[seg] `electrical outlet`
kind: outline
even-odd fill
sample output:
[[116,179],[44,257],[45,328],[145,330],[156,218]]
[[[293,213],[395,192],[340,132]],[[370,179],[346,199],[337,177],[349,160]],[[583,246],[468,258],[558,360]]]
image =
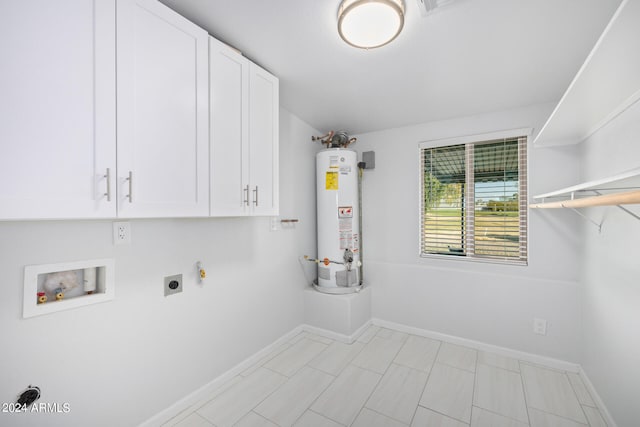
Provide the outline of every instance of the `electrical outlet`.
[[277,231],[281,229],[281,227],[280,218],[276,216],[270,218],[270,231]]
[[113,236],[115,245],[131,245],[131,228],[129,222],[113,222]]
[[182,274],[177,274],[179,275],[168,276],[164,278],[164,293],[165,297],[171,295],[182,292],[182,285],[183,281],[182,278]]
[[547,321],[544,319],[534,318],[533,327],[533,332],[536,334],[542,335],[546,335],[547,331]]

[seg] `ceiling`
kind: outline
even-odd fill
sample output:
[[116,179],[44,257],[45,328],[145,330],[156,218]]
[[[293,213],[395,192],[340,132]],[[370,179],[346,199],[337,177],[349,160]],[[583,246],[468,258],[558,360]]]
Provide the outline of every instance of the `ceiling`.
[[455,0],[422,17],[416,0],[405,0],[406,14],[405,26],[399,37],[389,45],[368,51],[353,48],[342,41],[337,33],[337,11],[341,0],[160,0],[165,4],[204,28],[212,35],[242,51],[244,55],[279,77],[281,105],[320,131],[345,130],[354,134],[426,122],[558,101],[601,34],[621,0]]

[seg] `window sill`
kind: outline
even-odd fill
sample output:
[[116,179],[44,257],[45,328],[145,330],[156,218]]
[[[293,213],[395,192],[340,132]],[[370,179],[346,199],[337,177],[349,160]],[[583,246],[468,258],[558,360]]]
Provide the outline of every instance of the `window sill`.
[[511,260],[492,258],[485,258],[469,256],[459,255],[455,255],[433,254],[429,253],[425,254],[420,254],[420,259],[429,259],[448,260],[462,262],[468,262],[486,264],[496,264],[514,266],[524,267],[528,266],[528,261],[516,260]]

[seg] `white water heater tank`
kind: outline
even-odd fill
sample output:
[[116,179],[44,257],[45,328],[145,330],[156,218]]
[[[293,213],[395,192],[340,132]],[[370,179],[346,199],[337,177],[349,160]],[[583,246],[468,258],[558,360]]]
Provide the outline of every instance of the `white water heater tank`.
[[[317,222],[318,260],[331,260],[328,264],[322,262],[318,264],[318,284],[319,290],[331,293],[343,293],[335,291],[359,288],[360,282],[358,265],[360,265],[358,176],[357,153],[351,150],[342,148],[330,148],[318,152],[316,156],[317,192]],[[345,263],[345,255],[352,258],[352,262]]]

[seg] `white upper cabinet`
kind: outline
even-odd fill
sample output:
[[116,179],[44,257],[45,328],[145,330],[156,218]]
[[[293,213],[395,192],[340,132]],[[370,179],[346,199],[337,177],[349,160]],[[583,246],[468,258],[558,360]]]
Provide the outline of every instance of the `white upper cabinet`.
[[118,0],[117,19],[117,105],[118,217],[170,217],[209,216],[208,86],[208,36],[205,31],[155,0]]
[[279,80],[232,49],[212,38],[203,30],[156,0],[31,0],[27,2],[0,2],[0,48],[3,54],[0,107],[0,220],[43,219],[184,217],[263,215],[277,215],[279,203],[278,159],[279,131]]
[[249,110],[248,96],[249,90],[249,61],[236,51],[213,38],[210,38],[210,131],[211,138],[210,189],[211,216],[242,216],[249,205],[248,192],[249,169],[248,164],[248,152],[249,134],[248,130]]
[[250,66],[249,93],[249,162],[251,201],[251,207],[253,215],[278,215],[279,211],[279,85],[278,79],[252,62]]
[[279,203],[278,158],[279,134],[279,84],[277,78],[248,60],[235,50],[210,37],[210,107],[211,139],[210,186],[211,216],[277,215]]
[[114,217],[116,213],[115,178],[116,173],[115,118],[115,0],[88,1],[83,0],[0,1],[0,49],[2,56],[0,93],[0,219],[41,219]]

